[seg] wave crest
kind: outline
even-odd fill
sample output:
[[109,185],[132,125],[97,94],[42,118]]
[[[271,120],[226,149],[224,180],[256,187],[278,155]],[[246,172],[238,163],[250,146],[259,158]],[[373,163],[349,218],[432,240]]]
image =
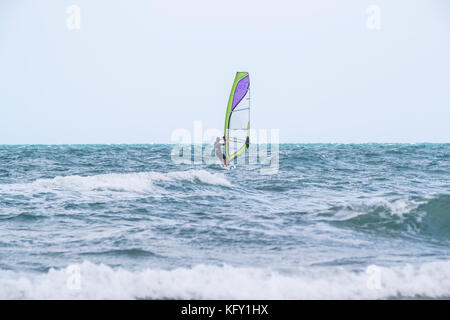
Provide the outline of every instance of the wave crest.
[[394,233],[400,231],[405,231],[417,233],[435,238],[450,238],[450,195],[438,195],[433,198],[407,199],[399,199],[391,201],[384,199],[374,199],[363,202],[350,204],[335,207],[328,211],[317,214],[319,219],[327,220],[339,225],[349,226],[366,231],[389,233]]
[[[328,299],[373,299],[396,298],[450,298],[450,261],[424,263],[419,266],[406,265],[401,267],[381,267],[371,266],[366,270],[356,272],[337,267],[328,269],[316,268],[304,268],[289,274],[258,268],[239,268],[228,266],[197,265],[192,268],[179,268],[171,270],[147,269],[140,271],[131,271],[123,269],[114,269],[103,264],[99,265],[88,262],[69,266],[65,269],[51,269],[48,273],[36,275],[15,273],[10,271],[0,271],[0,299],[136,299],[140,298],[153,299]],[[373,269],[378,270],[379,286],[371,286]]]
[[203,170],[191,170],[189,171],[178,171],[165,173],[155,172],[125,173],[117,173],[103,174],[91,176],[80,176],[76,175],[70,176],[60,176],[50,179],[38,179],[30,183],[18,184],[0,185],[0,193],[21,192],[43,193],[47,192],[70,191],[82,192],[99,191],[127,192],[144,193],[156,191],[170,184],[179,182],[184,183],[189,182],[193,184],[203,184],[230,187],[231,183],[227,180],[223,174],[213,174]]

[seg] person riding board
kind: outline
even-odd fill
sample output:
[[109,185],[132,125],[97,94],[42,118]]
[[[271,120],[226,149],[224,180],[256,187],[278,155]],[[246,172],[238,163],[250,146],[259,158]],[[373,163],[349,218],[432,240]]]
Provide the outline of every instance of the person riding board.
[[223,153],[222,150],[222,145],[225,145],[225,137],[223,137],[223,143],[221,143],[221,138],[219,137],[217,137],[215,142],[214,145],[215,153],[221,162],[223,161],[224,166],[227,166],[225,153],[224,155]]

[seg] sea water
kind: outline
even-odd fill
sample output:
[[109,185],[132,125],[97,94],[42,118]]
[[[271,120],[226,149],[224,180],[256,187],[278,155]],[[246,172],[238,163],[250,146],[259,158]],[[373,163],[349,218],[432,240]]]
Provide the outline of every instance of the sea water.
[[172,145],[110,145],[0,146],[0,299],[357,299],[450,298],[450,144],[282,144],[279,148],[279,169],[271,175],[262,175],[259,164],[238,165],[231,171],[222,169],[219,164],[176,164],[171,159]]

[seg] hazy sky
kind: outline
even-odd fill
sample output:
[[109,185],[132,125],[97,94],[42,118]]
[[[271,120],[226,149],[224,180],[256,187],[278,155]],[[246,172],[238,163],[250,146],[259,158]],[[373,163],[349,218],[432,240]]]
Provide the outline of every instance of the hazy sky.
[[[193,120],[202,120],[204,128],[223,128],[225,109],[235,71],[250,71],[252,94],[252,126],[256,128],[279,129],[281,142],[450,142],[450,0],[363,0],[255,1],[173,0],[156,1],[140,0],[0,0],[0,144],[65,143],[134,143],[169,142],[173,129],[182,128],[193,130]],[[70,30],[66,25],[68,5],[81,7],[81,30]],[[381,30],[370,30],[366,24],[368,17],[366,10],[369,5],[377,5],[381,10]]]

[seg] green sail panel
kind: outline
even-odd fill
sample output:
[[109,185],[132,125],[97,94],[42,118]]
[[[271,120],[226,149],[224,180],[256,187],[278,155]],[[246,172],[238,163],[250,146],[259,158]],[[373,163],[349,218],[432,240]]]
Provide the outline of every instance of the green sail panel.
[[250,81],[248,72],[237,72],[231,91],[226,111],[225,120],[225,153],[228,163],[245,152],[249,148],[250,132]]

